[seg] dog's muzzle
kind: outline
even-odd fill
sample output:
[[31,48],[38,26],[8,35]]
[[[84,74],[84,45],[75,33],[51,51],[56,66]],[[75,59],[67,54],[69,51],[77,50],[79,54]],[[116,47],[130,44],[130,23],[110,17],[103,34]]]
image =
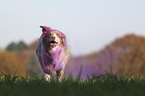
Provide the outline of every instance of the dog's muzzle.
[[55,41],[51,41],[49,42],[50,46],[55,46],[59,43]]

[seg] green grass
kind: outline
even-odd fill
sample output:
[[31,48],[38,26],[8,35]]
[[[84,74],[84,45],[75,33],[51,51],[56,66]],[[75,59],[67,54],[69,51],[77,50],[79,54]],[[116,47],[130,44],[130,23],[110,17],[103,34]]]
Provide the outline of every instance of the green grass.
[[71,78],[71,77],[62,79],[62,82],[58,82],[52,79],[50,82],[45,81],[43,78],[34,78],[20,77],[16,76],[4,75],[0,76],[0,96],[145,96],[145,79],[137,76],[132,77],[132,75],[124,76],[117,77],[116,75],[111,75],[107,74],[105,75],[101,75],[96,77],[88,78],[88,80],[76,79]]

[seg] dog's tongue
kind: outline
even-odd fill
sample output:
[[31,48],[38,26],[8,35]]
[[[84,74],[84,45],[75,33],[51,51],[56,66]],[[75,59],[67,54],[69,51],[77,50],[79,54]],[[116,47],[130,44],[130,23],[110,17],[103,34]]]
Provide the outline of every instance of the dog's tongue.
[[50,43],[51,46],[57,45],[57,43]]

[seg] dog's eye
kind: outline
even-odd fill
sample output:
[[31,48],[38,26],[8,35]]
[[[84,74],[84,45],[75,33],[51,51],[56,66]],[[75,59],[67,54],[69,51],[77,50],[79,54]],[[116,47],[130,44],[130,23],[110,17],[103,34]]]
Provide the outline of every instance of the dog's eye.
[[55,34],[59,37],[61,36],[57,33]]
[[50,32],[48,35],[49,36],[51,36]]

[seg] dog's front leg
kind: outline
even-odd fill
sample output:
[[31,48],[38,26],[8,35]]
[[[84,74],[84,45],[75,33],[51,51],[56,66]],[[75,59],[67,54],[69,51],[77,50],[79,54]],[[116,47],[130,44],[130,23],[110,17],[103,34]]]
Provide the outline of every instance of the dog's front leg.
[[43,74],[46,81],[50,81],[50,75],[48,74],[44,74],[46,73]]
[[63,79],[64,75],[64,70],[58,70],[60,71],[56,71],[57,75],[57,80],[60,81]]

